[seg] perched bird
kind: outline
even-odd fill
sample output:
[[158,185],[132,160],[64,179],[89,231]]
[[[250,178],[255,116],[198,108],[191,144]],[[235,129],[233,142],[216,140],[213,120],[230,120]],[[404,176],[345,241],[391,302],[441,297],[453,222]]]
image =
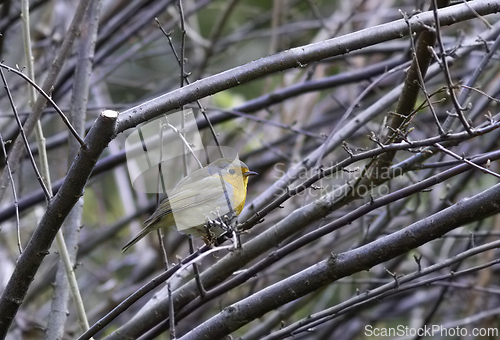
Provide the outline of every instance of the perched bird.
[[190,234],[196,237],[203,237],[206,243],[210,243],[224,232],[223,224],[241,213],[246,200],[248,177],[257,173],[249,170],[247,165],[238,159],[221,158],[203,168],[197,170],[182,179],[159,205],[154,213],[144,222],[145,226],[139,233],[122,248],[123,253],[141,239],[151,232],[161,227],[174,226],[180,231],[186,234]]

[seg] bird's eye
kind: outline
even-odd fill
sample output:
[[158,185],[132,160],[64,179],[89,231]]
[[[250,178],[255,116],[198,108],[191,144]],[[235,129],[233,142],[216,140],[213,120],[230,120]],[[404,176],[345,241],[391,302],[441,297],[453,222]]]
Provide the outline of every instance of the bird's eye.
[[237,172],[233,169],[230,169],[228,170],[229,174],[233,175]]

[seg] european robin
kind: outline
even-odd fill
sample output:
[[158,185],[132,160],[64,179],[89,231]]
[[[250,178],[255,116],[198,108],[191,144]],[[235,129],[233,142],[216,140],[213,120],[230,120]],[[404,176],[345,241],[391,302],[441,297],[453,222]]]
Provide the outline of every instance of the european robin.
[[144,222],[145,226],[139,233],[122,248],[123,253],[129,248],[151,232],[161,227],[175,226],[178,231],[198,237],[202,236],[207,244],[220,235],[226,230],[222,227],[228,221],[240,214],[245,203],[247,192],[248,177],[257,173],[249,170],[247,165],[238,159],[221,158],[203,168],[197,170],[185,177],[168,193],[168,197],[162,200],[154,213]]

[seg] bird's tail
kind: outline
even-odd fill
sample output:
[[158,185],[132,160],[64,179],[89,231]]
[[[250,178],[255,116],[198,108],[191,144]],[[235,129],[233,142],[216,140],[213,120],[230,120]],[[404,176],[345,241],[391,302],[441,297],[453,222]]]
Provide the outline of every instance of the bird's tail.
[[151,230],[150,225],[149,225],[144,228],[133,238],[122,248],[122,253],[126,251],[140,240],[146,236]]

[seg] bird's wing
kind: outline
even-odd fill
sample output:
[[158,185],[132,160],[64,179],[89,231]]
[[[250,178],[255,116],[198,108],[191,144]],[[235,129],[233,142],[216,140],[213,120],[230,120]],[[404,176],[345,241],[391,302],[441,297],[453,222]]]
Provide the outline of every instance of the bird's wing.
[[[206,178],[195,182],[187,183],[181,186],[177,186],[168,197],[167,197],[161,202],[159,207],[143,224],[149,225],[153,224],[160,220],[163,217],[171,213],[175,213],[191,207],[199,205],[207,202],[216,200],[219,196],[221,192],[220,188],[220,180],[217,178],[211,177],[213,178]],[[215,184],[216,188],[212,188]]]

